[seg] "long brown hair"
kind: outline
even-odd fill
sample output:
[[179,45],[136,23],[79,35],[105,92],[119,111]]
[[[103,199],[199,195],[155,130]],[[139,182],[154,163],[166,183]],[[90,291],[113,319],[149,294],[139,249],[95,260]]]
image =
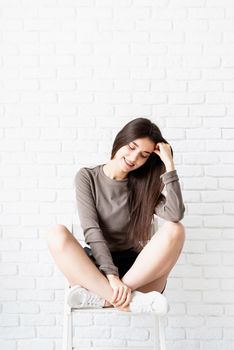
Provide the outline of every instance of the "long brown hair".
[[[130,219],[128,237],[132,243],[135,250],[138,251],[141,249],[140,241],[148,241],[150,234],[150,230],[155,207],[164,186],[160,177],[165,171],[165,166],[160,157],[153,152],[142,166],[128,174],[128,202],[130,215]],[[147,118],[136,118],[125,125],[117,134],[114,141],[111,154],[111,159],[113,159],[117,151],[124,146],[136,139],[146,137],[156,143],[163,142],[168,143],[163,137],[159,128]]]

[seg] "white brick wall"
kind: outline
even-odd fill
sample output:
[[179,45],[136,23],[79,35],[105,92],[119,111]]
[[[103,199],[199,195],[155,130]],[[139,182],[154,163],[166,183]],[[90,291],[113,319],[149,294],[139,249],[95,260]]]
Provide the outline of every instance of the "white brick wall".
[[[168,350],[232,350],[234,346],[234,242],[233,234],[234,162],[234,2],[230,0],[43,0],[0,0],[0,238],[0,300],[0,348],[6,350],[26,350],[30,349],[61,350],[63,290],[63,278],[50,257],[44,239],[47,228],[57,222],[66,224],[75,215],[73,179],[78,168],[87,164],[97,164],[107,159],[114,135],[130,119],[140,116],[149,117],[159,125],[173,146],[187,210],[184,222],[187,229],[187,239],[183,253],[168,282],[167,294],[171,307],[166,330]],[[85,314],[74,323],[81,328],[80,339],[74,338],[74,345],[99,347],[104,346],[115,347],[139,346],[150,347],[152,343],[152,320],[148,316],[143,318],[124,316],[112,319],[93,314]]]

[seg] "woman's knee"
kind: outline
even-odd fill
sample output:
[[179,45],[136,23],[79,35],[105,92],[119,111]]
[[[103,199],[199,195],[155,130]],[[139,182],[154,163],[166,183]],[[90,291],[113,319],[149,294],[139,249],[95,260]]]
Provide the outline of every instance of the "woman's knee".
[[169,239],[173,241],[179,242],[183,244],[185,239],[185,229],[183,224],[179,222],[167,222],[162,226],[164,226],[163,228],[167,234]]
[[46,239],[48,246],[54,249],[62,250],[64,247],[69,238],[69,232],[67,228],[63,225],[59,224],[54,225],[56,226],[51,227],[48,231],[46,235]]

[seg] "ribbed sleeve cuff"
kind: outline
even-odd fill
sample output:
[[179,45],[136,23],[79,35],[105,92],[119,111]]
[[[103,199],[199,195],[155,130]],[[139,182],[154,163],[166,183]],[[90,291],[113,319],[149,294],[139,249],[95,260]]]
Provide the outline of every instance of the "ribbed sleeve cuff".
[[178,181],[179,180],[176,169],[171,171],[167,172],[161,175],[160,177],[165,185],[174,181]]
[[119,272],[117,267],[115,266],[109,267],[111,266],[101,265],[99,268],[99,270],[103,272],[106,275],[110,274],[114,275],[119,276]]

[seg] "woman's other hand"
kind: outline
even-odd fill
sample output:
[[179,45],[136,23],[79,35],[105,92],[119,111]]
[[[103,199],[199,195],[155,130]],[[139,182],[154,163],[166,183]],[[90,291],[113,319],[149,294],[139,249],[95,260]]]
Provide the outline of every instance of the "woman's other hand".
[[165,165],[166,169],[166,171],[171,171],[175,169],[174,164],[174,162],[172,156],[171,147],[170,145],[166,143],[160,142],[155,145],[154,153],[155,153],[160,157],[162,161]]
[[111,304],[115,307],[120,308],[118,309],[123,309],[127,308],[131,300],[131,289],[122,282],[118,276],[112,275],[108,275],[106,276],[113,290],[113,295],[111,300],[110,301]]

